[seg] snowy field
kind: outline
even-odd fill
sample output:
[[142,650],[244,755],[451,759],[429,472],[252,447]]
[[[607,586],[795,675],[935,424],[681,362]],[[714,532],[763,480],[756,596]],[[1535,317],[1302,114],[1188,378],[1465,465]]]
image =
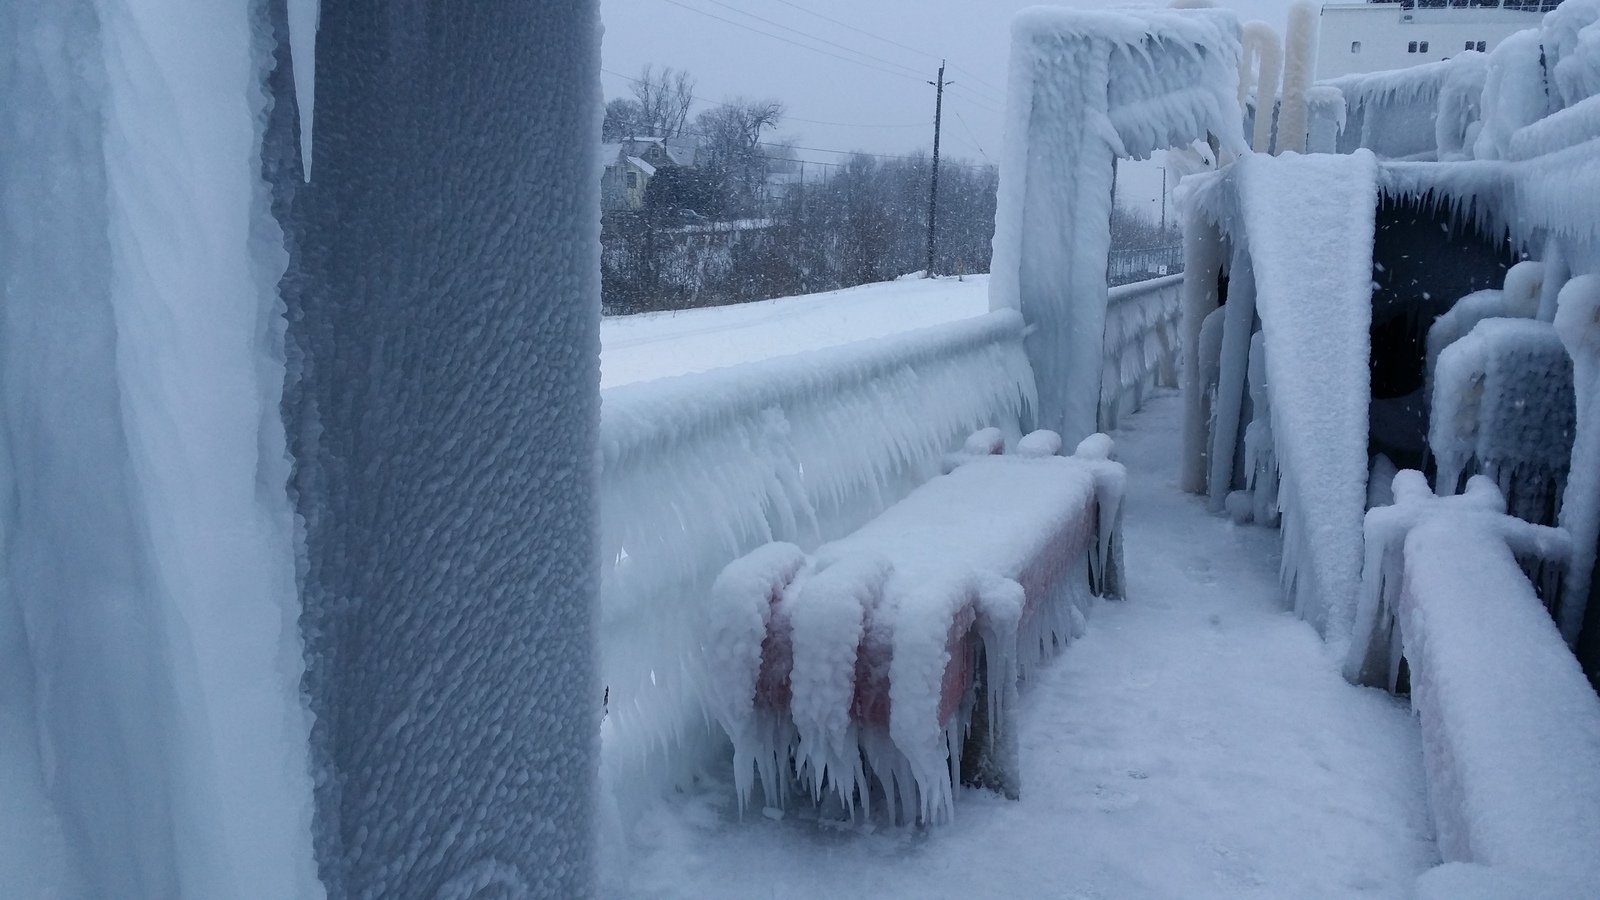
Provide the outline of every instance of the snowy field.
[[979,315],[988,311],[988,275],[964,278],[908,279],[834,291],[730,306],[607,318],[601,324],[602,389],[628,383],[709,370],[779,355],[831,347]]
[[[1404,704],[1379,691],[1349,686],[1313,629],[1283,608],[1278,580],[1279,532],[1237,525],[1205,513],[1203,500],[1176,490],[1180,402],[1164,393],[1117,432],[1119,455],[1130,471],[1126,529],[1129,601],[1097,604],[1087,632],[1025,687],[1020,711],[1023,797],[1018,803],[972,789],[961,792],[954,824],[927,829],[853,825],[802,809],[775,821],[753,809],[740,820],[728,770],[705,772],[696,790],[656,805],[634,824],[634,862],[613,898],[938,898],[1407,897],[1417,875],[1438,861],[1427,817],[1418,729]],[[607,384],[691,371],[862,338],[984,311],[984,284],[904,282],[737,307],[607,321],[603,335]]]

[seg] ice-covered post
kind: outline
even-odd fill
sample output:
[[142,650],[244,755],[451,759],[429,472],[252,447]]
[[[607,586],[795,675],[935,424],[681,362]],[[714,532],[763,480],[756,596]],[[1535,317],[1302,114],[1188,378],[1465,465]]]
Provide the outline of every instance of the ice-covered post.
[[1210,133],[1232,150],[1243,150],[1242,127],[1234,94],[1239,49],[1237,24],[1231,13],[1214,10],[1093,12],[1038,8],[1020,13],[1014,22],[1006,127],[991,282],[991,307],[1020,309],[1028,327],[1026,347],[1039,391],[1036,427],[1057,431],[1071,444],[1097,431],[1107,299],[1106,268],[1114,159],[1124,156],[1146,157],[1154,150],[1187,143]]
[[[1274,112],[1283,66],[1283,47],[1279,34],[1268,24],[1261,21],[1252,21],[1245,24],[1243,31],[1243,58],[1241,63],[1237,99],[1242,112],[1251,101],[1251,91],[1254,87],[1254,117],[1250,146],[1255,152],[1268,153],[1272,144]],[[1255,59],[1255,71],[1251,71],[1251,59]]]
[[1587,274],[1572,279],[1560,290],[1554,325],[1573,362],[1577,425],[1570,463],[1570,469],[1559,522],[1570,532],[1574,545],[1573,556],[1565,586],[1560,629],[1569,643],[1577,641],[1580,655],[1591,667],[1600,661],[1600,617],[1588,608],[1593,606],[1597,544],[1600,540],[1600,275]]
[[309,185],[301,183],[288,82],[278,77],[270,142],[280,213],[295,241],[285,293],[291,321],[290,437],[296,460],[295,497],[305,527],[302,580],[317,792],[313,830],[321,876],[332,898],[588,897],[594,893],[594,813],[601,697],[593,655],[598,566],[595,487],[598,425],[599,27],[597,3],[368,2],[324,4],[316,44],[315,165]]
[[1194,205],[1179,203],[1184,215],[1184,266],[1182,342],[1184,360],[1182,388],[1184,403],[1180,489],[1193,493],[1205,492],[1206,485],[1206,445],[1209,420],[1205,410],[1206,399],[1198,362],[1201,327],[1207,316],[1217,309],[1219,302],[1219,283],[1226,247],[1221,231]]
[[1300,0],[1290,6],[1285,45],[1285,62],[1282,97],[1278,121],[1275,149],[1278,154],[1287,151],[1305,153],[1307,146],[1308,118],[1307,97],[1316,63],[1316,37],[1319,13],[1317,8],[1305,0]]

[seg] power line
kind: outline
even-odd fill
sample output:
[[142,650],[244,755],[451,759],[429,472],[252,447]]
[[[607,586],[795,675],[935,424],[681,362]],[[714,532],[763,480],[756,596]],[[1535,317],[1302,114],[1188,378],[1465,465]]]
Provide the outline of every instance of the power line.
[[[933,59],[944,59],[940,55],[931,53],[925,50],[904,44],[815,11],[790,0],[777,0],[777,2],[862,35],[905,50]],[[997,100],[1005,97],[1004,91],[977,76],[972,71],[952,62],[950,67],[964,73],[971,79],[995,94]]]
[[952,111],[970,138],[972,143],[987,162],[989,158],[977,140],[976,136],[960,114],[959,111],[953,108]]
[[915,69],[829,40],[802,30],[753,14],[720,0],[705,0],[715,5],[728,9],[736,13],[845,51],[917,74]]
[[940,57],[881,36],[809,9],[789,0],[778,0],[778,2],[816,17],[899,48],[923,55],[933,59],[939,59]]
[[774,34],[674,0],[662,0],[667,3],[734,26],[749,31],[833,58],[860,66],[911,80],[924,80],[919,77],[885,68],[837,54]]
[[[914,128],[927,128],[931,123],[927,122],[904,124],[876,124],[835,122],[802,118],[785,113],[782,117],[784,120],[804,123],[843,127],[862,128],[884,128],[891,129]],[[625,75],[602,67],[601,72],[637,84],[645,84],[643,80]],[[692,100],[712,106],[726,105],[725,102],[712,101],[691,93],[690,96]]]

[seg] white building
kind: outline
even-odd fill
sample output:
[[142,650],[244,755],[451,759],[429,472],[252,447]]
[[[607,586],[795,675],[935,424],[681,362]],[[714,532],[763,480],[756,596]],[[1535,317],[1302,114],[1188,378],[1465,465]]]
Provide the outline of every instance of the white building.
[[1541,14],[1554,8],[1560,0],[1409,0],[1395,3],[1328,3],[1322,6],[1316,79],[1320,81],[1348,74],[1398,69],[1443,59],[1468,49],[1487,53],[1513,32],[1539,26]]

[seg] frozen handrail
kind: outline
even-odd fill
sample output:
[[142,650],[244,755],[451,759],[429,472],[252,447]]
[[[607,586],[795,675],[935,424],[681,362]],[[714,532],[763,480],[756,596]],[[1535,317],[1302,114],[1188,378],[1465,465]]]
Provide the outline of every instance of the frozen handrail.
[[1424,875],[1420,888],[1434,881],[1505,881],[1523,888],[1497,896],[1564,896],[1548,886],[1593,885],[1600,831],[1600,703],[1519,566],[1518,555],[1564,562],[1572,547],[1565,531],[1531,524],[1504,515],[1504,501],[1488,478],[1474,477],[1463,496],[1434,497],[1420,472],[1407,470],[1394,477],[1395,505],[1375,508],[1367,516],[1368,553],[1360,627],[1345,669],[1347,678],[1394,687],[1402,655],[1409,669],[1411,698],[1422,727],[1425,775],[1440,853],[1446,863],[1470,864]]
[[1145,392],[1156,386],[1176,387],[1183,275],[1172,275],[1109,288],[1100,390],[1099,426],[1103,430],[1114,429],[1121,414],[1137,411],[1142,405]]

